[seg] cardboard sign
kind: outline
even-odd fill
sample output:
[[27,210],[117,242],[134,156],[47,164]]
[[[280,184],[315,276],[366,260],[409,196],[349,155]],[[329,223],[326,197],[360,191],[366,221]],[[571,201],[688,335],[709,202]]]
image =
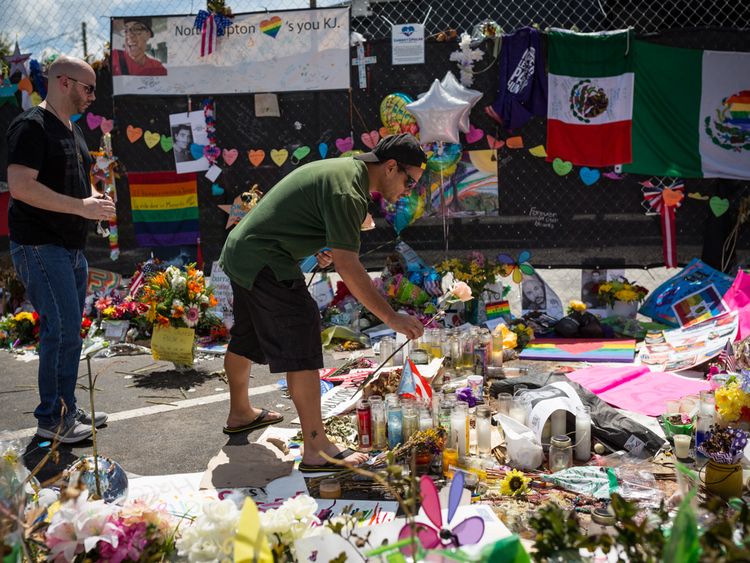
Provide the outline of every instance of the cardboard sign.
[[190,365],[193,363],[193,347],[195,340],[195,330],[191,328],[185,328],[163,327],[156,324],[153,331],[151,342],[152,357],[156,360],[170,361],[177,364]]

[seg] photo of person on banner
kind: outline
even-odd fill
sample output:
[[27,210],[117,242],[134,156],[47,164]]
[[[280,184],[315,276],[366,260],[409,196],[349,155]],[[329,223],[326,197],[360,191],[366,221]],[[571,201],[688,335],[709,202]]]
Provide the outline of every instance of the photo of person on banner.
[[190,123],[182,123],[171,128],[173,141],[173,150],[175,158],[175,162],[178,163],[195,160],[190,150],[190,146],[193,141],[192,131]]
[[163,56],[157,57],[155,48],[149,47],[149,42],[154,36],[152,21],[152,17],[130,16],[113,20],[112,46],[113,46],[111,59],[113,76],[129,75],[140,76],[167,76],[167,70],[162,63],[166,61],[166,44],[160,44],[158,51],[163,51]]

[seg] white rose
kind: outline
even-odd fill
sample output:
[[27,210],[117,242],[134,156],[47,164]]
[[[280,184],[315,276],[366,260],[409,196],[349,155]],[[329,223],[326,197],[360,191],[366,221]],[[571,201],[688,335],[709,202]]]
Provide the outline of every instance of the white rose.
[[240,516],[240,512],[232,500],[212,500],[203,505],[203,512],[212,524],[224,524],[231,525],[232,527],[236,526]]
[[278,509],[274,510],[270,510],[260,514],[260,521],[262,529],[269,535],[276,534],[283,534],[287,532],[293,523],[293,519],[288,511]]
[[286,500],[281,507],[290,511],[293,517],[300,520],[311,517],[317,512],[318,508],[317,502],[314,499],[307,495],[299,495],[299,496]]
[[198,541],[193,544],[187,554],[190,562],[199,563],[215,561],[219,552],[218,547],[215,542],[209,541]]

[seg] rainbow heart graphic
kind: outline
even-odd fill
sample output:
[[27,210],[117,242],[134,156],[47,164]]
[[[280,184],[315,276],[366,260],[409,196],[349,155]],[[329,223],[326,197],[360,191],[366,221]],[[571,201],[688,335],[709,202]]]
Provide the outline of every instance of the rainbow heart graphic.
[[275,39],[282,26],[282,19],[278,16],[274,16],[267,20],[262,20],[260,25],[262,33],[270,36]]

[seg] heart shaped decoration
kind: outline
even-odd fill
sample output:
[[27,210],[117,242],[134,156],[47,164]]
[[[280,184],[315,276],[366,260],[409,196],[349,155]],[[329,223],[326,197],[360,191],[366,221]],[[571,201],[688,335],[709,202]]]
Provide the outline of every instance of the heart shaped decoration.
[[203,148],[203,154],[212,164],[216,162],[221,154],[221,150],[218,146],[214,145],[205,145]]
[[599,169],[592,169],[584,167],[579,170],[579,175],[581,179],[585,185],[590,186],[594,184],[599,180],[601,175]]
[[204,145],[199,145],[191,142],[190,149],[191,155],[194,160],[200,160],[204,155]]
[[392,134],[390,130],[386,127],[384,126],[379,128],[378,132],[379,132],[381,138],[384,138]]
[[149,132],[151,131],[146,131],[144,135],[144,140],[149,149],[153,148],[155,146],[159,143],[161,137],[159,133]]
[[318,146],[318,150],[320,155],[322,159],[325,159],[327,155],[328,151],[328,145],[325,143],[321,142]]
[[602,348],[603,344],[596,342],[580,342],[582,343],[560,344],[556,344],[560,349],[570,354],[577,355],[591,352]]
[[472,144],[478,142],[483,138],[484,134],[483,130],[477,128],[470,124],[469,130],[465,135],[466,140],[468,144]]
[[304,145],[295,149],[292,154],[292,163],[297,164],[307,156],[309,155],[311,151],[310,147]]
[[699,192],[690,192],[687,197],[698,200],[708,200],[709,198],[708,196],[704,196]]
[[407,25],[409,26],[402,26],[401,30],[404,35],[408,37],[414,33],[416,29],[411,25]]
[[352,150],[354,145],[354,140],[350,137],[343,138],[339,138],[335,140],[335,144],[340,153],[344,153]]
[[261,20],[261,32],[275,39],[282,26],[282,19],[278,16],[274,16],[267,20]]
[[223,195],[225,191],[222,187],[215,183],[211,185],[211,192],[213,196],[219,196]]
[[684,198],[684,194],[681,192],[667,188],[662,191],[662,196],[664,203],[667,207],[672,207],[679,206],[681,202]]
[[272,160],[277,166],[281,167],[288,158],[288,153],[287,149],[272,149],[270,155]]
[[173,140],[171,136],[166,136],[162,135],[160,141],[160,145],[162,149],[164,152],[168,152],[172,150],[173,146]]
[[237,149],[225,149],[222,151],[222,155],[224,162],[228,165],[226,166],[230,166],[235,162],[238,157],[239,153]]
[[573,164],[568,161],[564,161],[558,157],[553,160],[552,166],[555,173],[560,176],[564,176],[571,172],[573,168]]
[[131,143],[134,143],[140,139],[143,134],[143,129],[136,127],[131,126],[133,125],[128,125],[126,130],[126,134],[128,139]]
[[418,125],[415,123],[407,125],[403,125],[402,124],[401,129],[403,133],[411,133],[409,134],[415,135],[418,133],[419,129]]
[[547,154],[544,145],[538,145],[529,149],[529,153],[533,156],[540,158],[546,158]]
[[33,91],[33,85],[31,81],[28,77],[24,76],[17,84],[19,91],[25,92],[30,95]]
[[487,134],[486,137],[490,150],[499,150],[505,145],[505,141],[499,139],[495,139],[492,135]]
[[521,136],[513,136],[515,137],[510,137],[506,139],[506,146],[511,149],[520,149],[524,147],[523,140]]
[[113,119],[110,119],[102,118],[101,125],[100,123],[100,128],[103,134],[107,134],[111,132],[113,129]]
[[381,138],[377,130],[371,130],[373,131],[363,133],[361,136],[362,143],[370,149],[373,149],[379,140]]
[[254,150],[252,149],[248,151],[248,158],[250,162],[253,166],[258,167],[262,163],[265,158],[266,154],[264,150],[260,149]]
[[709,205],[711,210],[716,217],[719,217],[729,210],[729,203],[728,199],[717,197],[719,196],[712,196],[709,201]]
[[93,130],[99,127],[103,118],[102,116],[96,115],[92,113],[86,113],[86,121],[89,129]]
[[82,116],[82,114],[78,113],[76,114],[71,115],[70,120],[73,122],[77,122]]

